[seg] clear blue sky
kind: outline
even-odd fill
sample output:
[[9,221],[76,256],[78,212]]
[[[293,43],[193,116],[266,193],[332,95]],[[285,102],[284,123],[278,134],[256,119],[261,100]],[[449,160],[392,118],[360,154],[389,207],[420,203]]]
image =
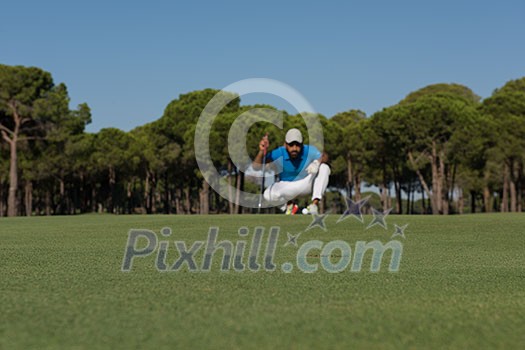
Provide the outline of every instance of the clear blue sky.
[[[454,82],[466,85],[485,98],[508,80],[525,76],[525,0],[482,1],[285,1],[152,1],[136,3],[125,1],[20,1],[8,1],[1,6],[0,32],[1,40],[0,63],[40,67],[52,73],[56,83],[63,82],[68,86],[73,106],[86,101],[92,109],[93,121],[88,130],[93,131],[112,126],[127,130],[159,118],[168,103],[182,93],[205,88],[221,88],[241,79],[262,77],[280,80],[296,88],[308,99],[317,111],[329,117],[338,112],[355,108],[363,110],[369,115],[397,102],[410,92],[432,83]],[[245,102],[274,102],[258,96]]]

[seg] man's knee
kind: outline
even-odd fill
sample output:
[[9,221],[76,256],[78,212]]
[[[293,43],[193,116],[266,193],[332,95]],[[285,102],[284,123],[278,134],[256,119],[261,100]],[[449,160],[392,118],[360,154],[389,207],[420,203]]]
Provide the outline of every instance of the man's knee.
[[269,187],[264,191],[263,196],[264,200],[268,202],[272,201],[270,199],[271,195],[270,194],[271,190],[269,189],[272,187]]
[[279,201],[280,199],[280,193],[274,188],[273,184],[270,186],[264,191],[263,196],[263,197],[266,202],[270,202]]
[[322,163],[319,167],[319,173],[325,175],[325,176],[329,176],[331,174],[331,170],[329,165],[325,163]]

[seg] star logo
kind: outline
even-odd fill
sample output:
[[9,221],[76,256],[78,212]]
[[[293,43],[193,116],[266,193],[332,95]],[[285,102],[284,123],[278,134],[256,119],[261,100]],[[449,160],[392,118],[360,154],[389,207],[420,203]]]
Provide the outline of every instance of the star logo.
[[361,210],[363,206],[367,203],[370,197],[369,195],[368,197],[367,197],[356,202],[351,199],[352,198],[346,197],[345,199],[347,208],[339,218],[336,223],[338,223],[344,220],[348,217],[351,216],[355,218],[362,223],[363,223],[363,218]]
[[393,238],[397,236],[400,236],[405,239],[406,238],[404,232],[408,225],[409,224],[407,224],[403,226],[399,226],[396,224],[394,224],[395,228],[395,231],[391,238]]
[[389,214],[391,212],[392,208],[382,212],[372,208],[373,215],[374,217],[372,221],[366,228],[367,229],[368,229],[376,225],[376,224],[382,226],[386,231],[387,227],[386,218]]
[[310,224],[305,231],[307,231],[315,227],[319,227],[325,231],[327,231],[326,225],[324,221],[328,214],[319,215],[317,214],[313,214],[312,217],[313,217],[313,221]]
[[294,245],[292,246],[298,247],[298,245],[297,241],[299,237],[301,234],[301,232],[300,232],[295,235],[293,235],[288,232],[287,233],[287,241],[284,245],[285,247],[289,245]]

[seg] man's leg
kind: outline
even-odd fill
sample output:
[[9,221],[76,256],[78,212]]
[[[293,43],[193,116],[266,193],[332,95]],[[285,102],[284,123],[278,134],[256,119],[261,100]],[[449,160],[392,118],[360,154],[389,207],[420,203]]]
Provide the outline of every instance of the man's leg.
[[313,175],[309,175],[303,179],[295,181],[283,181],[277,182],[273,184],[265,190],[264,195],[264,199],[268,202],[274,204],[282,204],[286,202],[299,196],[304,195],[311,193]]
[[319,169],[317,175],[314,180],[313,184],[312,197],[312,201],[318,200],[322,199],[327,187],[331,171],[329,166],[324,163],[319,166]]
[[326,190],[331,172],[330,167],[324,163],[320,165],[318,173],[314,176],[310,175],[301,180],[295,181],[281,181],[273,184],[265,190],[264,195],[265,202],[266,201],[273,204],[283,204],[290,200],[302,195],[304,195],[312,193],[312,201],[316,206],[318,202],[322,198]]
[[307,210],[309,214],[318,214],[318,203],[322,198],[326,190],[328,184],[329,176],[331,172],[330,167],[324,163],[320,165],[320,166],[317,174],[313,181],[312,198],[312,204],[308,206]]

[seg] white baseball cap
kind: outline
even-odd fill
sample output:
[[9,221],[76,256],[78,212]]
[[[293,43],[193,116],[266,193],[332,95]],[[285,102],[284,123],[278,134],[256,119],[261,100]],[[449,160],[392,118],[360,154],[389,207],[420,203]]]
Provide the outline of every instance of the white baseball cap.
[[302,144],[303,142],[303,138],[301,132],[301,131],[296,128],[291,128],[286,134],[285,139],[286,143],[298,142]]

